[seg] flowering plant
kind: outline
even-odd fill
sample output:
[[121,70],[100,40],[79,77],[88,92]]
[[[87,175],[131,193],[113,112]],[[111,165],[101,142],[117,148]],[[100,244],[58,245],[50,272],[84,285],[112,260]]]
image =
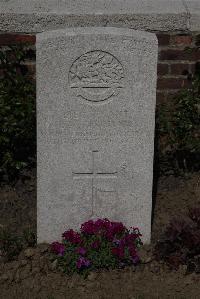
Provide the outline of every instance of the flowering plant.
[[62,242],[53,242],[51,245],[51,249],[58,262],[59,267],[66,273],[69,274],[75,272],[87,274],[91,270],[96,270],[102,268],[110,269],[123,267],[126,265],[136,265],[140,260],[136,249],[142,245],[140,237],[141,235],[138,228],[132,228],[129,230],[120,222],[114,222],[107,219],[98,219],[96,220],[90,220],[82,224],[79,233],[71,229],[64,232],[62,236]]

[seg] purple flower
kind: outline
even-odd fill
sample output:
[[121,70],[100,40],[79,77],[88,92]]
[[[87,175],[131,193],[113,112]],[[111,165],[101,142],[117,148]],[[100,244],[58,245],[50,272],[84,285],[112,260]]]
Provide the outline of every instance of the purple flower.
[[51,245],[51,249],[55,254],[59,254],[57,255],[63,256],[65,251],[65,246],[61,243],[57,242],[53,242]]
[[112,232],[114,235],[122,233],[126,231],[126,229],[124,225],[120,222],[111,222],[111,228]]
[[79,259],[77,261],[76,265],[78,269],[80,269],[84,267],[89,267],[91,263],[90,262],[89,260],[83,257],[79,257]]
[[92,220],[90,220],[86,222],[81,225],[81,232],[86,234],[91,235],[98,233],[98,229],[99,230],[97,226],[96,226],[94,221]]
[[72,229],[69,230],[64,232],[62,236],[63,236],[64,240],[66,240],[72,243],[73,244],[80,244],[82,242],[80,234],[76,232]]
[[94,220],[90,220],[86,222],[81,225],[81,230],[83,233],[91,235],[92,234],[98,234],[107,231],[111,224],[109,220],[105,219],[97,219],[96,221]]
[[129,247],[129,251],[131,259],[133,263],[133,264],[137,264],[140,260],[140,259],[136,251],[136,249],[133,245]]
[[87,250],[83,247],[80,247],[76,249],[76,253],[80,254],[81,255],[85,255]]
[[134,265],[137,264],[139,264],[137,263],[141,260],[140,259],[136,254],[135,256],[131,258]]
[[81,225],[81,232],[90,235],[95,235],[99,234],[105,236],[108,240],[112,241],[115,235],[123,233],[128,230],[126,228],[121,222],[112,222],[107,219],[97,219],[96,221],[92,220],[90,220],[86,222]]
[[113,243],[118,246],[119,244],[120,246],[121,240],[117,239],[115,239],[114,237]]
[[124,236],[123,237],[120,241],[120,246],[126,246],[130,247],[131,246],[136,246],[134,245],[136,240],[138,239],[139,235],[134,233],[129,233]]

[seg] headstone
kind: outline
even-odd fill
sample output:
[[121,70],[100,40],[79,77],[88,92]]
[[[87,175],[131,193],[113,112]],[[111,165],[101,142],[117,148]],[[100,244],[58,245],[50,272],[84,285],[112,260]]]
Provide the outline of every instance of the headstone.
[[37,35],[37,115],[38,151],[38,242],[49,242],[60,239],[62,232],[70,228],[78,229],[81,223],[92,218],[106,218],[116,221],[121,221],[128,226],[137,226],[143,234],[143,242],[150,242],[151,222],[153,161],[154,127],[154,119],[156,92],[157,42],[154,34],[127,29],[111,28],[76,28],[42,33]]

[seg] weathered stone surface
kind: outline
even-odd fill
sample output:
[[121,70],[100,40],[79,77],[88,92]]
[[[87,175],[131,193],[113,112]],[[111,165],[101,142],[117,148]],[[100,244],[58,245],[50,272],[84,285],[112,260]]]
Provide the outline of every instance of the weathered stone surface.
[[181,30],[193,29],[200,30],[199,16],[200,12],[198,0],[122,0],[70,0],[8,0],[2,0],[0,3],[0,31],[21,32],[39,32],[47,30],[51,30],[69,27],[86,26],[108,26],[125,27],[143,30],[156,30],[160,31]]
[[190,17],[188,22],[189,24],[189,29],[192,31],[199,31],[200,29],[200,1],[198,0],[186,0],[185,3],[188,13],[188,14]]
[[60,238],[63,231],[69,228],[79,228],[81,223],[91,218],[107,218],[124,222],[128,226],[138,226],[143,234],[143,240],[148,243],[150,239],[151,215],[151,203],[153,164],[154,118],[156,90],[157,41],[154,34],[146,33],[127,29],[105,28],[77,28],[48,32],[37,35],[37,103],[38,157],[38,242],[49,242]]

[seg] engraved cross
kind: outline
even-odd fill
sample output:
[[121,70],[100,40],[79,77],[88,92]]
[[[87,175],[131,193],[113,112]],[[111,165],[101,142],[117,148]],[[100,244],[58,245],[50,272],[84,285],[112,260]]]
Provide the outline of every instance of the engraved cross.
[[[97,191],[101,191],[99,190],[100,189],[96,190],[95,185],[95,183],[94,183],[96,179],[116,179],[117,177],[117,172],[99,172],[96,167],[96,153],[97,155],[98,151],[92,151],[92,171],[90,172],[73,172],[73,177],[76,179],[83,179],[81,178],[91,179],[92,185],[92,214],[93,216],[94,202]],[[115,192],[112,190],[108,190],[105,192]]]

